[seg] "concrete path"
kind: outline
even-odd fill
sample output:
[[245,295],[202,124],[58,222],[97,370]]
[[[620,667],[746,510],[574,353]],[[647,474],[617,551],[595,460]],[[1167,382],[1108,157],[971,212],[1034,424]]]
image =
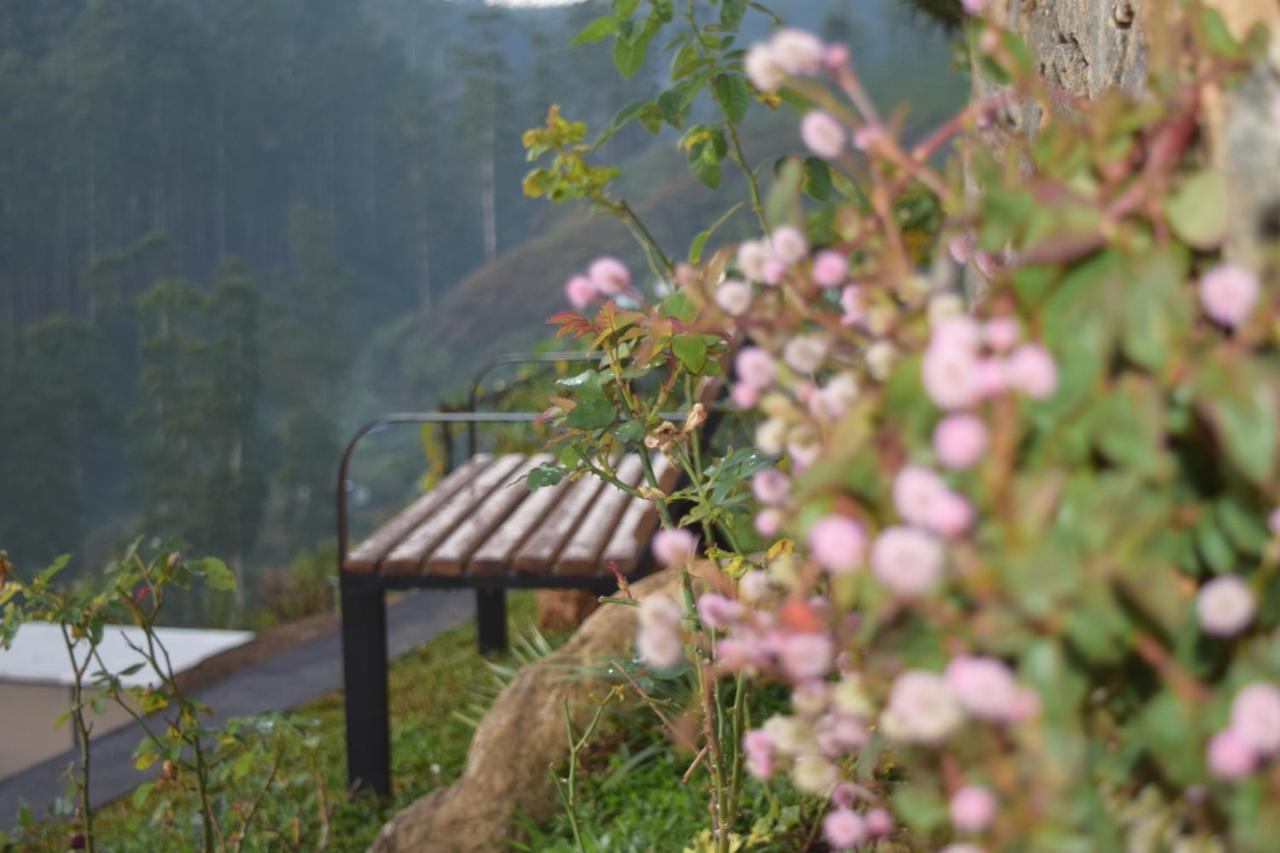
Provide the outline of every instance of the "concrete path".
[[[229,718],[286,710],[342,685],[341,649],[337,631],[330,631],[247,667],[194,692],[197,697],[215,711],[207,724],[221,727]],[[469,590],[413,590],[388,608],[388,641],[392,657],[412,650],[444,630],[474,616],[475,596]],[[131,756],[143,735],[138,725],[128,725],[92,741],[93,769],[90,794],[95,807],[125,794],[155,774],[154,769],[144,772],[133,770]],[[43,814],[66,789],[65,768],[78,759],[72,750],[0,781],[0,827],[15,826],[18,808],[24,800],[37,815]]]

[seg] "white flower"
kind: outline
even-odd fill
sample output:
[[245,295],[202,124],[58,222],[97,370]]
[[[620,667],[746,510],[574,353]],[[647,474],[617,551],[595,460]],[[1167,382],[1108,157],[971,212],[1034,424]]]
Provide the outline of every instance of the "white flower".
[[744,60],[744,69],[749,79],[756,88],[764,92],[772,92],[778,89],[784,81],[785,72],[774,57],[771,45],[764,43],[756,43],[748,51]]
[[882,716],[881,722],[886,735],[893,740],[937,745],[953,734],[963,721],[963,709],[941,675],[923,670],[910,670],[898,676],[891,689],[889,703]]
[[755,241],[749,240],[743,242],[739,245],[736,257],[737,266],[744,275],[751,280],[760,281],[764,279],[765,266],[772,256],[769,246],[763,241]]
[[781,453],[786,445],[788,427],[785,422],[777,418],[769,418],[759,425],[755,433],[755,442],[758,448],[765,453],[771,455]]
[[781,753],[792,756],[817,749],[815,735],[809,723],[799,718],[782,715],[774,715],[765,722],[762,728],[771,737],[776,748]]
[[866,350],[865,359],[868,370],[872,377],[878,381],[885,381],[888,377],[897,358],[897,351],[893,344],[888,341],[877,341]]
[[808,32],[789,28],[779,30],[773,37],[770,43],[770,51],[774,62],[786,73],[795,76],[814,75],[822,70],[824,51],[824,46],[820,39]]
[[819,157],[830,160],[838,157],[845,147],[847,135],[843,126],[830,114],[820,110],[814,110],[805,115],[801,123],[801,136],[806,146]]
[[943,570],[944,554],[940,541],[930,533],[912,527],[894,526],[881,532],[873,544],[871,554],[871,567],[877,579],[896,595],[905,598],[917,597],[928,591],[937,581]]
[[826,385],[813,393],[808,404],[810,412],[814,417],[822,420],[835,421],[842,417],[857,398],[858,390],[857,381],[851,373],[841,373],[832,378]]
[[1253,594],[1246,583],[1237,576],[1223,576],[1211,580],[1202,587],[1197,597],[1196,606],[1200,624],[1207,633],[1223,637],[1233,636],[1246,629],[1254,617],[1255,603]]
[[834,765],[818,754],[806,754],[797,759],[793,768],[792,777],[797,788],[803,792],[817,796],[827,796],[839,780],[838,773]]
[[734,317],[742,316],[749,309],[752,302],[752,291],[750,286],[742,281],[730,279],[720,284],[715,293],[715,300],[718,306],[728,314]]
[[811,374],[815,372],[821,367],[830,345],[829,339],[825,335],[819,334],[800,334],[788,340],[783,349],[783,360],[795,371],[802,374]]
[[769,244],[773,257],[785,265],[792,265],[807,255],[808,247],[807,240],[800,230],[790,225],[779,226],[769,237]]

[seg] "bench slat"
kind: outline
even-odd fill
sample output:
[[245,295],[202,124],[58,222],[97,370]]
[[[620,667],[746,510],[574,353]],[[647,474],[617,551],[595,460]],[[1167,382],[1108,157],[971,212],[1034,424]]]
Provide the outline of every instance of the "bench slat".
[[468,562],[467,569],[469,573],[477,575],[489,575],[505,573],[511,570],[514,554],[538,529],[543,520],[556,510],[564,496],[575,484],[565,479],[556,485],[541,488],[529,495],[515,510],[477,549]]
[[525,475],[533,468],[550,461],[554,457],[544,453],[529,457],[490,494],[486,500],[473,510],[424,562],[423,569],[427,574],[460,575],[471,554],[493,533],[530,494],[523,482]]
[[345,570],[352,572],[370,572],[376,569],[379,561],[384,557],[432,513],[492,461],[492,456],[488,454],[477,454],[446,476],[432,489],[418,498],[348,553],[344,562]]
[[431,514],[381,561],[380,570],[385,574],[416,574],[426,558],[495,488],[508,481],[511,474],[526,457],[522,454],[509,454],[498,458]]
[[[557,575],[594,575],[602,566],[598,559],[604,547],[611,537],[631,498],[627,493],[611,484],[606,484],[556,560],[554,570]],[[618,467],[616,473],[618,479],[630,486],[636,486],[644,477],[639,455],[629,454]]]
[[580,520],[587,511],[604,485],[604,481],[593,475],[588,475],[574,482],[552,512],[545,517],[537,529],[518,549],[512,562],[515,571],[526,573],[549,573],[555,559],[564,544],[577,527]]
[[[613,561],[621,573],[625,575],[635,571],[638,566],[640,555],[658,524],[659,518],[655,505],[647,500],[632,498],[599,557],[599,563],[603,568]],[[654,461],[654,472],[660,487],[665,493],[670,493],[675,487],[678,477],[678,470],[660,453]]]

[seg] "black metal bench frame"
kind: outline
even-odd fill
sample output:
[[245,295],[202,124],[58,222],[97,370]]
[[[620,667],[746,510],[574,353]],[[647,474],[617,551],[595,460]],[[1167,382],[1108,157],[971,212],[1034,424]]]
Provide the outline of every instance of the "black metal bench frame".
[[[444,428],[446,455],[452,464],[452,426],[466,426],[468,440],[467,457],[475,455],[477,425],[533,423],[540,415],[532,412],[475,412],[483,377],[499,366],[524,363],[535,364],[592,360],[596,357],[579,352],[551,352],[535,354],[511,354],[499,356],[484,364],[473,379],[468,397],[468,410],[388,414],[363,425],[348,442],[339,465],[337,489],[337,529],[348,778],[351,790],[370,790],[385,797],[391,794],[387,621],[386,598],[387,591],[414,588],[475,589],[478,639],[481,652],[501,651],[507,647],[505,590],[514,588],[587,589],[605,596],[617,587],[612,577],[516,573],[450,576],[429,574],[387,575],[349,572],[344,569],[349,542],[348,478],[351,459],[361,440],[392,425],[437,425]],[[646,574],[651,561],[645,544],[630,579]]]

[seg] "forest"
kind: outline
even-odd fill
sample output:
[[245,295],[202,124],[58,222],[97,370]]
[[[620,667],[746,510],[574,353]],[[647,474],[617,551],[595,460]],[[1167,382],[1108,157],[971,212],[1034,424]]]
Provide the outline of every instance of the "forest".
[[[608,44],[563,47],[599,12],[599,2],[539,9],[431,0],[8,0],[0,6],[0,321],[0,547],[29,569],[69,551],[79,572],[90,570],[122,543],[143,532],[184,541],[199,552],[221,554],[241,575],[251,597],[263,567],[282,565],[331,538],[334,470],[342,441],[355,423],[390,405],[429,408],[459,389],[465,363],[509,340],[529,344],[543,336],[564,279],[590,249],[562,245],[580,216],[523,197],[521,131],[541,122],[554,96],[564,113],[599,129],[626,103],[656,92],[660,60],[650,57],[628,81],[615,74]],[[787,10],[789,19],[859,45],[887,103],[903,100],[905,87],[923,115],[964,97],[943,32],[922,35],[897,3],[806,0]],[[662,194],[665,227],[674,234],[698,219],[711,195],[668,150],[673,140],[636,125],[610,138],[603,153],[638,170],[632,178]],[[494,283],[529,294],[518,312],[495,311]],[[888,64],[906,50],[924,58],[905,75]]]

